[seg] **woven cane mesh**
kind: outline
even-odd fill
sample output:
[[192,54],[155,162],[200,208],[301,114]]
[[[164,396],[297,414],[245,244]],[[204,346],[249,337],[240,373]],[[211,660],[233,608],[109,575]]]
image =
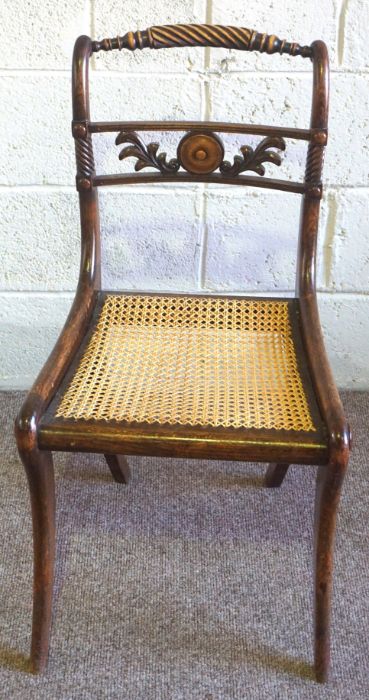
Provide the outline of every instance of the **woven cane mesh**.
[[299,372],[289,319],[288,302],[204,297],[132,296],[110,294],[106,298],[96,326],[78,367],[60,403],[56,415],[65,418],[106,420],[199,426],[214,426],[315,431]]

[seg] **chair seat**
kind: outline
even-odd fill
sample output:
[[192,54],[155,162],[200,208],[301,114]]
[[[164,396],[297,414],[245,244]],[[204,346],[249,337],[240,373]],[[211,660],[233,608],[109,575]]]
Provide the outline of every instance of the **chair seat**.
[[322,425],[306,367],[302,344],[298,329],[298,302],[294,299],[266,299],[238,297],[104,293],[98,303],[93,325],[75,363],[53,405],[53,415],[58,424],[78,423],[80,431],[84,425],[120,424],[177,427],[178,431],[194,428],[242,432],[251,431],[272,433],[275,441],[277,434],[307,436],[309,443],[322,441]]

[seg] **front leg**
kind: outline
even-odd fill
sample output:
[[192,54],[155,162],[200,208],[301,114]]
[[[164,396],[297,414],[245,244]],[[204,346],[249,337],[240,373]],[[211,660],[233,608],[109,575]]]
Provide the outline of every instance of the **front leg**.
[[318,470],[316,488],[315,511],[315,610],[314,615],[315,637],[315,667],[316,677],[319,682],[326,682],[328,675],[330,660],[330,626],[333,558],[336,518],[341,489],[347,465],[347,459],[327,466],[320,466]]
[[34,561],[33,609],[31,656],[31,664],[33,673],[41,673],[47,665],[51,625],[55,550],[55,494],[53,464],[51,452],[34,449],[28,451],[18,448],[28,479],[32,510]]

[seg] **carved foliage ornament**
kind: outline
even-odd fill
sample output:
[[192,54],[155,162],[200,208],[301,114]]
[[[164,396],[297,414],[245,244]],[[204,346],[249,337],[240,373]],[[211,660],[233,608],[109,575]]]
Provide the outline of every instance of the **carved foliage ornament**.
[[152,167],[164,174],[175,174],[181,167],[192,174],[208,174],[219,169],[223,176],[234,177],[245,171],[253,171],[262,176],[266,173],[263,163],[268,162],[278,166],[281,164],[281,156],[274,149],[284,151],[286,146],[283,138],[278,136],[267,137],[262,140],[255,149],[245,145],[240,148],[242,156],[235,154],[233,164],[224,159],[224,147],[220,138],[212,132],[189,132],[181,140],[177,149],[177,157],[168,160],[165,152],[158,153],[160,145],[156,142],[151,142],[146,146],[136,132],[129,132],[121,131],[116,138],[116,144],[130,144],[122,149],[119,155],[120,160],[130,157],[136,158],[135,171],[139,171],[148,167]]
[[243,156],[235,155],[233,165],[228,161],[223,161],[220,166],[220,170],[223,175],[236,176],[245,171],[249,170],[253,171],[262,176],[265,176],[265,171],[264,162],[269,162],[280,167],[282,161],[281,156],[275,151],[270,149],[275,148],[284,151],[286,147],[285,140],[281,137],[276,136],[264,138],[255,149],[247,145],[241,146],[240,150]]
[[116,145],[127,143],[132,144],[123,148],[118,156],[120,160],[130,157],[134,157],[137,159],[135,165],[135,170],[139,171],[147,167],[152,167],[157,169],[163,173],[174,173],[179,170],[180,164],[177,159],[172,159],[167,162],[166,153],[158,153],[159,145],[157,142],[150,143],[146,146],[136,132],[120,132],[115,140]]

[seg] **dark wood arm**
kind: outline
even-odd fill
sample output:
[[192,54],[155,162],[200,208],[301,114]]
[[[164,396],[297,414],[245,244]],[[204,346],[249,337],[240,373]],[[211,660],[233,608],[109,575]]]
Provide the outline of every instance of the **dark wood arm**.
[[274,35],[263,34],[247,28],[239,27],[203,24],[179,24],[175,25],[154,26],[142,31],[130,32],[115,38],[107,38],[92,43],[93,52],[125,49],[132,50],[148,48],[155,49],[196,46],[209,47],[217,47],[240,50],[265,52],[269,54],[280,53],[286,53],[294,56],[311,57],[312,53],[310,46],[304,46],[283,40]]

